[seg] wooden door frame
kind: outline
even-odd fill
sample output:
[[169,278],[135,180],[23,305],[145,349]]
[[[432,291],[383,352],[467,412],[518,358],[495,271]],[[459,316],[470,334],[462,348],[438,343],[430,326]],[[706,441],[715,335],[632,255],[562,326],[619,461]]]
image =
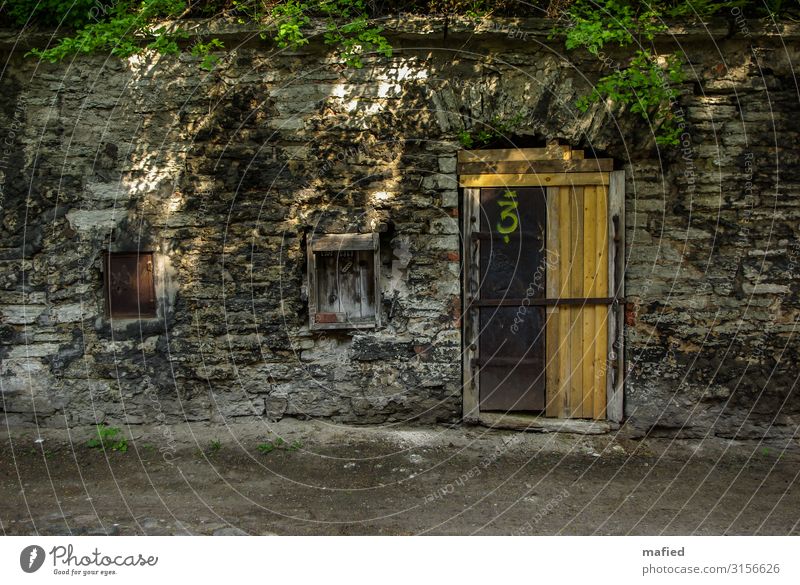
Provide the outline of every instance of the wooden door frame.
[[[604,422],[619,423],[623,419],[624,375],[624,324],[625,222],[624,171],[614,171],[611,159],[583,159],[583,151],[574,151],[568,146],[553,145],[545,148],[473,151],[459,151],[458,156],[459,186],[463,189],[462,206],[462,358],[463,420],[513,428],[586,432],[603,432],[610,429]],[[543,187],[547,189],[548,212],[560,185],[608,185],[608,280],[610,293],[616,300],[610,307],[608,323],[608,351],[614,353],[616,360],[605,360],[612,365],[606,371],[606,420],[566,419],[480,412],[478,376],[473,364],[479,353],[478,339],[479,323],[478,311],[470,309],[472,302],[477,299],[478,290],[480,241],[472,238],[472,232],[480,229],[480,189],[494,187]],[[552,250],[553,235],[548,228],[547,239],[548,250]]]

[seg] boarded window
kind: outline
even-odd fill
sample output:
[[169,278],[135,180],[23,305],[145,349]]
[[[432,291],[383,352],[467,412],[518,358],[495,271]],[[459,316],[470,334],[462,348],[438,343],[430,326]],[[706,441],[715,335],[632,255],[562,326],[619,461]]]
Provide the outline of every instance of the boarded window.
[[308,247],[308,281],[310,325],[311,329],[334,329],[375,327],[380,325],[379,299],[380,299],[378,234],[337,234],[311,237]]
[[106,312],[109,317],[118,318],[156,318],[156,297],[155,293],[153,255],[151,252],[136,252],[130,253],[108,252],[105,257],[105,268],[104,272],[106,299]]

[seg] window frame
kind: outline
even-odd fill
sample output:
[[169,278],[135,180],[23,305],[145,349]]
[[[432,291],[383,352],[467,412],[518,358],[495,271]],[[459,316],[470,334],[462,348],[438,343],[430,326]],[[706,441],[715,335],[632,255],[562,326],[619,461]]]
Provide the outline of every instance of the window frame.
[[[309,319],[309,329],[316,330],[373,329],[381,326],[380,250],[379,233],[368,233],[364,234],[321,234],[309,235],[307,245],[307,280]],[[371,320],[365,321],[321,322],[316,320],[319,313],[318,268],[316,258],[318,252],[346,252],[370,251],[373,255],[373,279],[375,316]]]
[[[138,251],[111,251],[105,250],[103,261],[103,281],[105,308],[104,314],[107,319],[122,320],[150,320],[158,318],[158,301],[155,272],[155,255],[153,251],[146,250]],[[141,280],[138,276],[138,267],[141,258],[149,256],[151,268],[149,272],[149,278],[150,298],[152,298],[152,311],[142,311],[141,292],[136,296],[137,312],[120,312],[112,310],[111,293],[112,260],[122,258],[137,258],[137,280]]]

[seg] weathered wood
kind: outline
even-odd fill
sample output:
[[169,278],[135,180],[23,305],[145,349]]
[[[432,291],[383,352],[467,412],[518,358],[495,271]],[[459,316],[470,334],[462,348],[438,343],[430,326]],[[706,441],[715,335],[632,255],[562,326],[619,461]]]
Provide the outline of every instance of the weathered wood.
[[[564,399],[559,376],[559,307],[554,306],[546,308],[546,353],[545,364],[546,386],[546,415],[552,417],[564,417]],[[559,204],[559,187],[552,187],[547,189],[547,223],[546,246],[547,255],[546,280],[546,297],[559,298],[560,271],[558,259],[559,241],[559,227],[558,214]]]
[[332,329],[377,327],[381,324],[380,305],[380,285],[379,276],[380,266],[378,234],[338,234],[315,236],[307,246],[309,314],[309,325],[311,329]]
[[491,428],[536,432],[561,432],[591,435],[605,434],[617,429],[619,425],[607,421],[572,419],[563,418],[559,419],[546,418],[541,416],[518,414],[484,413],[479,414],[477,421],[481,424]]
[[347,329],[374,329],[377,325],[375,320],[369,319],[371,320],[362,321],[358,319],[351,319],[344,323],[339,322],[329,323],[315,323],[314,330],[333,330],[346,328]]
[[[586,296],[596,296],[596,275],[597,271],[596,258],[596,213],[597,189],[593,186],[584,187],[583,216],[584,235],[582,241],[576,244],[583,247],[583,291]],[[582,345],[581,365],[583,396],[581,400],[581,409],[584,417],[590,416],[593,411],[593,402],[595,382],[594,362],[596,329],[595,314],[595,307],[586,305],[581,307]]]
[[[567,187],[560,187],[558,196],[559,244],[559,281],[557,285],[558,296],[568,296],[570,292],[569,280],[571,260],[571,251],[572,228],[570,217],[571,204],[570,200],[572,188]],[[572,309],[564,307],[559,309],[558,322],[559,333],[558,366],[559,391],[562,401],[560,405],[561,416],[565,418],[571,416],[569,383],[571,372],[570,366],[571,360],[570,327]]]
[[[584,236],[583,215],[584,187],[574,187],[570,199],[570,213],[571,233],[570,246],[569,297],[579,297],[584,295],[583,286],[583,250],[582,241]],[[583,386],[582,371],[583,349],[582,326],[582,309],[578,307],[570,307],[569,339],[571,355],[570,372],[570,406],[571,416],[578,418],[583,417]]]
[[312,237],[310,249],[315,252],[330,251],[334,252],[342,250],[377,250],[377,241],[376,234],[327,234]]
[[376,327],[381,327],[382,323],[382,316],[381,305],[382,293],[380,280],[381,266],[380,249],[379,251],[380,237],[378,233],[373,233],[374,250],[373,257],[372,283],[373,287],[372,293],[375,300],[375,314],[374,318]]
[[[609,299],[622,291],[617,283],[623,278],[618,266],[619,253],[609,247],[614,236],[612,212],[623,225],[624,179],[616,188],[622,191],[614,200],[608,186],[615,174],[611,159],[583,159],[584,152],[559,146],[557,160],[545,149],[502,151],[476,151],[459,154],[460,184],[465,187],[464,261],[474,263],[480,243],[478,224],[480,188],[538,186],[547,187],[546,253],[547,257],[546,299],[528,300],[526,304],[545,304],[546,308],[545,346],[546,416],[620,421],[622,417],[621,355],[616,357],[616,371],[611,372],[610,350],[621,347],[621,312],[616,308],[586,302],[576,306],[549,303],[547,299]],[[477,300],[478,290],[471,291],[471,277],[467,274],[464,285],[464,414],[496,422],[498,414],[479,411],[479,391],[475,377],[476,339],[471,339],[467,331],[472,327],[477,332],[478,310],[470,310]],[[492,301],[499,306],[512,306],[515,298]],[[513,425],[529,427],[531,419]]]
[[609,380],[607,386],[607,420],[619,422],[623,419],[624,407],[623,401],[625,381],[624,346],[625,251],[625,176],[624,171],[613,171],[611,175],[611,180],[608,191],[608,222],[612,229],[615,221],[617,226],[614,241],[614,256],[609,255],[609,287],[613,283],[614,295],[621,300],[610,315],[609,319],[615,326],[608,328],[608,340],[609,348],[613,348],[616,355],[616,370],[613,376],[608,376]]
[[545,187],[566,185],[575,186],[598,185],[607,185],[609,180],[609,173],[599,172],[578,172],[574,173],[552,173],[530,174],[489,174],[463,175],[459,176],[459,183],[461,187]]
[[561,159],[568,158],[572,147],[564,145],[553,145],[543,148],[501,149],[473,150],[463,150],[458,152],[457,159],[459,163],[476,162],[526,161],[540,160]]
[[310,242],[307,242],[306,250],[307,262],[307,288],[309,315],[309,326],[311,330],[317,328],[316,317],[318,310],[317,296],[318,286],[316,275],[316,268],[315,255],[312,250]]
[[371,288],[370,281],[372,278],[372,270],[365,266],[363,261],[360,261],[358,267],[359,298],[360,304],[360,317],[374,316],[376,308],[371,300],[375,297],[369,293]]
[[477,271],[476,263],[479,256],[480,241],[471,237],[472,232],[479,229],[479,189],[465,189],[463,196],[463,210],[462,231],[463,237],[462,256],[463,290],[462,331],[462,386],[463,396],[462,400],[463,420],[468,421],[477,420],[479,412],[479,400],[478,377],[473,364],[478,355],[478,311],[471,310],[471,302],[480,295],[474,278]]
[[459,175],[496,174],[532,174],[566,172],[609,172],[613,170],[613,159],[578,159],[556,160],[550,160],[525,161],[481,162],[459,163],[458,168]]
[[[591,309],[595,314],[593,381],[592,385],[593,399],[592,397],[593,411],[592,416],[596,419],[605,419],[607,406],[607,390],[606,379],[608,375],[608,320],[610,313],[608,306],[596,306]],[[595,226],[595,234],[596,243],[594,269],[595,273],[594,292],[597,294],[608,295],[608,233],[608,224],[607,187],[596,187],[595,207],[596,211]]]

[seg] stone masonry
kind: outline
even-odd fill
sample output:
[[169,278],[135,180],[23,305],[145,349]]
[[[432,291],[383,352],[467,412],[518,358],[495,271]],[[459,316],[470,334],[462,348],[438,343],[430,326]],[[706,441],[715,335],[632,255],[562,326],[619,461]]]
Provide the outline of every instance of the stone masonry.
[[[11,35],[0,38],[4,63],[0,101],[0,405],[10,425],[72,426],[92,423],[222,421],[237,417],[320,417],[348,423],[458,422],[461,415],[460,253],[456,159],[459,131],[492,120],[517,120],[514,140],[527,147],[555,141],[614,159],[627,174],[626,427],[630,432],[730,436],[792,435],[800,422],[800,398],[797,394],[800,237],[800,105],[797,82],[798,32],[722,22],[658,38],[659,51],[684,50],[689,76],[674,111],[686,121],[681,146],[658,149],[641,118],[599,104],[583,114],[574,102],[627,54],[566,53],[546,21],[441,22],[409,17],[387,24],[393,57],[369,57],[361,69],[346,68],[320,41],[294,52],[278,50],[246,31],[217,25],[229,51],[211,74],[201,69],[196,58],[143,55],[124,60],[87,55],[56,65],[39,63]],[[309,332],[305,247],[309,233],[380,232],[383,327],[376,330]],[[113,322],[105,316],[101,268],[103,251],[154,251],[159,307],[157,320]]]

